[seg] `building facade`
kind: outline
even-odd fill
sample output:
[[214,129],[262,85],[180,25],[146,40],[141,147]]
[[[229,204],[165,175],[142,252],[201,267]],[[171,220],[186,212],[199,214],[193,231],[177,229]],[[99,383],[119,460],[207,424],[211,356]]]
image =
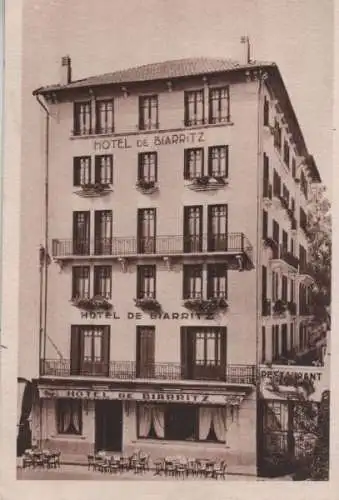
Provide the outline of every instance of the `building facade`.
[[100,449],[119,451],[142,448],[155,457],[178,453],[195,456],[224,456],[229,466],[255,473],[257,464],[257,402],[259,394],[258,376],[260,364],[280,362],[305,349],[308,342],[309,287],[312,283],[307,262],[307,197],[313,183],[320,182],[318,170],[309,153],[276,64],[256,63],[237,64],[227,60],[191,59],[155,64],[72,82],[70,58],[62,59],[60,84],[34,91],[46,114],[45,242],[40,254],[41,270],[39,361],[35,380],[38,391],[32,414],[34,439],[65,453],[82,456]]

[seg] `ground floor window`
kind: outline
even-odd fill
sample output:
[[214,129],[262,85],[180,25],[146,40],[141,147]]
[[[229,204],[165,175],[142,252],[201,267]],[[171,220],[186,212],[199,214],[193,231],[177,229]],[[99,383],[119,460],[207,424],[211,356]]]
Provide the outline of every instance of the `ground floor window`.
[[204,407],[182,404],[154,405],[139,404],[137,410],[137,415],[138,437],[140,438],[188,441],[225,442],[226,438],[226,407]]
[[59,434],[82,434],[82,409],[81,400],[65,399],[59,399],[56,403],[56,410],[57,430]]

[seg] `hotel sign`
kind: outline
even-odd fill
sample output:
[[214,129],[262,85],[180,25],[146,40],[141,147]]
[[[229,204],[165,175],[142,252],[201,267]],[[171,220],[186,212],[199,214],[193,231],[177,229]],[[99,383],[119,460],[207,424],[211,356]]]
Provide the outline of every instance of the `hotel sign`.
[[184,403],[204,405],[239,405],[243,399],[245,394],[241,393],[217,394],[207,394],[169,391],[129,391],[82,389],[66,389],[44,388],[39,387],[39,393],[40,397],[45,399],[64,398],[90,400],[109,400],[136,401],[148,403]]
[[195,145],[205,143],[204,131],[189,131],[191,132],[170,133],[146,134],[142,136],[134,134],[122,136],[116,136],[112,138],[98,139],[94,140],[93,145],[94,152],[100,152],[116,150],[127,150],[133,148],[139,149],[146,148],[153,148],[170,145]]

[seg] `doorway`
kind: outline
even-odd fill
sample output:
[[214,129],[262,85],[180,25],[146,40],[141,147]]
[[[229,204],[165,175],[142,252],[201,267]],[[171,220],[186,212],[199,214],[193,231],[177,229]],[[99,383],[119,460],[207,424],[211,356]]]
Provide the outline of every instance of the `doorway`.
[[107,451],[114,451],[118,452],[122,451],[122,401],[96,401],[95,408],[95,447],[96,451],[104,450]]

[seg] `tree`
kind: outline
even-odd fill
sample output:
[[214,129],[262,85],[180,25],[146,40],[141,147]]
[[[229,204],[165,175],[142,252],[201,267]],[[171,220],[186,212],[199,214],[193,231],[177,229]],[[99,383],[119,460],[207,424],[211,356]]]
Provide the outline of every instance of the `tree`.
[[327,309],[330,305],[331,301],[331,270],[332,248],[332,232],[331,215],[330,211],[331,207],[330,203],[326,195],[326,188],[321,185],[313,188],[309,201],[308,231],[309,241],[309,261],[316,284],[312,291],[312,303],[314,307],[314,314],[319,323],[328,319]]

